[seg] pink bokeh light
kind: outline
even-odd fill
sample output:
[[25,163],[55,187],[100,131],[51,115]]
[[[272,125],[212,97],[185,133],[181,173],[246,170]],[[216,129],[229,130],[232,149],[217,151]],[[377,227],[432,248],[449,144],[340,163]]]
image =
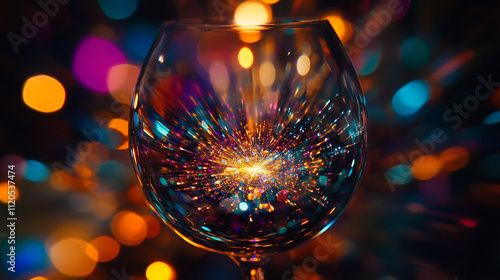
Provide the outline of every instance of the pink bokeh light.
[[107,81],[108,70],[115,65],[126,63],[126,58],[120,49],[112,43],[99,37],[90,36],[83,39],[79,44],[75,52],[73,59],[73,65],[72,69],[75,77],[80,84],[86,88],[100,93],[104,93],[108,92]]

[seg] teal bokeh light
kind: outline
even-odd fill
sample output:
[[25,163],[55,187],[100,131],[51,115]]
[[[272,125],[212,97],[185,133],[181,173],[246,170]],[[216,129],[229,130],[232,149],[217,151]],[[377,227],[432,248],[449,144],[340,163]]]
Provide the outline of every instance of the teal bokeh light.
[[99,0],[99,5],[101,9],[105,15],[112,19],[123,19],[128,17],[134,13],[137,7],[137,0]]
[[46,180],[49,176],[49,171],[47,167],[43,164],[37,161],[33,160],[28,160],[26,163],[26,168],[24,173],[24,177],[28,180],[34,182],[42,182]]
[[498,111],[491,114],[485,119],[483,123],[486,124],[495,124],[500,122],[500,111]]
[[422,80],[415,80],[405,85],[397,91],[394,95],[392,99],[392,105],[393,109],[398,115],[403,116],[409,116],[414,114],[429,100],[430,96],[430,85],[426,81]]
[[359,74],[364,76],[370,74],[374,72],[378,66],[381,58],[381,51],[368,50],[362,53],[364,59],[364,63],[361,69],[359,70]]
[[413,177],[412,175],[411,168],[409,165],[397,165],[388,170],[387,177],[391,182],[393,184],[399,185],[403,185],[407,184],[412,181]]
[[402,63],[406,68],[413,69],[419,69],[423,67],[428,63],[430,55],[430,49],[428,45],[425,41],[420,38],[416,37],[410,37],[403,42],[400,49],[399,54]]

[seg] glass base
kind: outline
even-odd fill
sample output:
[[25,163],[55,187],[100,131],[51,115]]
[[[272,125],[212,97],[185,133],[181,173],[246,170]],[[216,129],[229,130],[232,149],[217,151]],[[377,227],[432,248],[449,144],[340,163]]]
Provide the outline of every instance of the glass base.
[[230,256],[239,266],[242,272],[243,278],[245,280],[264,280],[265,270],[270,261],[272,257],[271,256],[249,257],[251,258],[245,257],[240,257]]

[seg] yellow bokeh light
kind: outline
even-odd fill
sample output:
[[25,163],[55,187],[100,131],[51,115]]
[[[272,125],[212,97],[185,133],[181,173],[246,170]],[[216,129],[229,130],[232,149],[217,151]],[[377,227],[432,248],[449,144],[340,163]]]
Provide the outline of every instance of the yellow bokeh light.
[[310,68],[310,60],[308,56],[306,55],[302,55],[298,58],[297,63],[297,72],[302,76],[304,76],[309,72]]
[[97,251],[98,252],[97,257],[95,260],[99,262],[107,262],[113,260],[118,254],[120,250],[120,245],[116,240],[111,237],[103,235],[95,239],[90,243]]
[[330,23],[334,29],[339,38],[342,42],[347,42],[352,36],[353,32],[353,28],[351,24],[347,21],[342,18],[339,14],[333,14],[325,17]]
[[108,128],[113,129],[119,132],[123,135],[123,139],[125,140],[119,147],[115,148],[119,150],[127,149],[128,147],[128,140],[127,142],[128,136],[128,123],[126,120],[118,118],[114,118],[109,122],[108,127]]
[[264,24],[268,23],[272,17],[272,13],[270,7],[266,4],[260,1],[244,1],[238,5],[236,9],[234,14],[234,18],[235,22],[239,25],[252,26]]
[[55,112],[63,107],[66,96],[65,90],[62,84],[56,79],[47,75],[39,75],[29,78],[24,85],[22,95],[24,103],[31,108],[40,112],[47,113]]
[[96,261],[98,254],[96,249],[91,245],[83,240],[75,238],[67,238],[53,245],[50,250],[50,258],[54,266],[62,273],[69,276],[78,277],[82,277],[90,274],[94,269],[96,265]]
[[121,64],[113,66],[108,72],[107,77],[107,85],[108,89],[113,97],[118,101],[124,104],[129,105],[131,104],[132,98],[137,80],[140,72],[140,68],[136,66],[128,64]]
[[259,30],[255,30],[247,29],[248,30],[243,30],[238,34],[241,41],[245,42],[246,43],[253,43],[259,41],[262,37],[262,35],[260,31]]
[[280,1],[278,0],[263,0],[261,1],[267,4],[274,4]]
[[262,85],[266,86],[270,86],[274,83],[276,75],[274,66],[271,62],[267,61],[262,63],[259,69],[259,77],[262,84]]
[[427,180],[432,178],[438,174],[441,169],[442,165],[440,161],[437,157],[430,155],[426,155],[421,157],[420,157],[415,160],[412,165],[412,171],[415,178],[421,180]]
[[158,261],[149,265],[146,270],[146,276],[148,280],[171,280],[175,279],[175,272],[171,266],[163,262]]
[[243,68],[249,68],[253,63],[253,54],[251,50],[247,47],[242,47],[238,54],[238,60],[240,64]]
[[49,280],[46,278],[41,276],[37,276],[37,277],[30,278],[30,280]]
[[111,230],[116,239],[122,244],[132,246],[140,244],[147,236],[147,226],[145,220],[140,216],[134,212],[125,210],[125,211],[120,212],[112,219],[111,226]]
[[[8,203],[9,199],[9,192],[12,192],[13,189],[11,187],[9,190],[9,186],[8,182],[1,182],[0,185],[0,201],[3,203]],[[15,196],[15,197],[16,202],[19,198],[19,188],[15,188],[15,194],[10,194]],[[14,185],[10,184],[12,185],[10,186],[16,186]]]

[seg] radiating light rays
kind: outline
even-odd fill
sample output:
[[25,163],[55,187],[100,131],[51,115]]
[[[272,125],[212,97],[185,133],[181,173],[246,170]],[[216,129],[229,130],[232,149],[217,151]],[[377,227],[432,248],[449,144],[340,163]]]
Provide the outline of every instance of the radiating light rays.
[[[143,190],[149,198],[149,203],[167,221],[172,221],[176,230],[188,236],[201,235],[202,240],[190,240],[199,244],[238,241],[249,241],[256,236],[267,242],[276,237],[284,238],[305,226],[310,230],[318,224],[314,221],[328,219],[337,212],[342,201],[350,197],[361,168],[358,160],[363,150],[365,133],[357,104],[359,99],[351,100],[349,81],[343,81],[342,71],[336,71],[327,42],[319,43],[314,34],[304,30],[280,33],[287,38],[286,43],[279,45],[266,29],[258,29],[257,41],[242,39],[244,31],[257,31],[246,26],[239,26],[236,32],[224,38],[219,32],[213,36],[193,34],[191,40],[194,47],[166,57],[155,56],[152,61],[161,70],[144,73],[143,81],[152,80],[137,93],[145,98],[135,99],[131,136]],[[194,65],[182,73],[178,72],[178,63]]]
[[[183,133],[178,133],[175,126],[164,127],[173,133],[160,138],[163,146],[173,152],[162,156],[164,168],[157,175],[165,185],[189,195],[189,203],[200,203],[218,197],[226,197],[223,211],[242,211],[237,204],[244,202],[249,207],[247,211],[258,213],[272,211],[274,202],[280,190],[286,189],[292,198],[280,200],[299,212],[302,211],[294,201],[306,196],[322,207],[328,203],[325,196],[317,193],[320,176],[331,177],[334,173],[323,173],[330,168],[334,158],[346,159],[355,147],[360,131],[355,131],[358,127],[350,126],[351,110],[339,110],[338,105],[342,101],[341,95],[336,94],[334,99],[322,101],[322,105],[305,106],[300,102],[286,103],[287,106],[298,106],[294,114],[287,110],[277,110],[278,115],[271,120],[265,118],[251,130],[244,110],[224,107],[216,109],[205,100],[198,100],[192,114],[183,116],[174,125],[183,127]],[[158,121],[150,121],[150,131],[154,131]],[[339,141],[346,141],[353,144],[338,147]],[[200,211],[214,211],[209,207],[202,207]],[[151,146],[147,153],[156,153],[155,149]],[[328,178],[322,186],[327,187]],[[340,183],[334,190],[339,191]],[[336,180],[330,180],[332,185]],[[332,113],[339,114],[333,117]]]

